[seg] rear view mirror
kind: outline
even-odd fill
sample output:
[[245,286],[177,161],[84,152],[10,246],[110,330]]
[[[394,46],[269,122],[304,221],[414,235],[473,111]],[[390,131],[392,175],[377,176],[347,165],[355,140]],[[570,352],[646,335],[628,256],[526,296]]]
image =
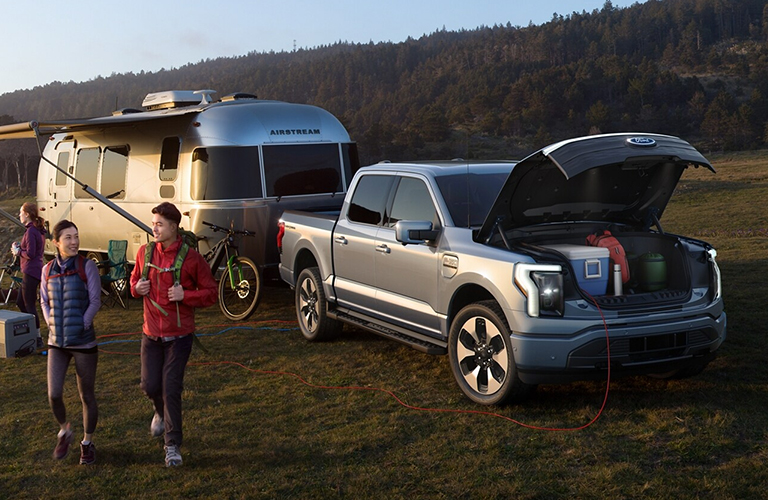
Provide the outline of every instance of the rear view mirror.
[[404,245],[409,244],[421,244],[425,242],[437,239],[440,231],[433,230],[431,221],[398,221],[395,225],[396,240]]

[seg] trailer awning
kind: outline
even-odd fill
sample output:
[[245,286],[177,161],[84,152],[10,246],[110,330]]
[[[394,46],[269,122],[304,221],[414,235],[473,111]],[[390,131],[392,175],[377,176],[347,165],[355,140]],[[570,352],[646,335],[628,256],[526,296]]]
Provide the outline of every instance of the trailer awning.
[[129,113],[104,117],[50,121],[30,121],[0,126],[0,140],[36,138],[35,128],[41,135],[72,131],[110,127],[170,118],[188,114],[201,112],[206,107],[200,106],[154,111]]

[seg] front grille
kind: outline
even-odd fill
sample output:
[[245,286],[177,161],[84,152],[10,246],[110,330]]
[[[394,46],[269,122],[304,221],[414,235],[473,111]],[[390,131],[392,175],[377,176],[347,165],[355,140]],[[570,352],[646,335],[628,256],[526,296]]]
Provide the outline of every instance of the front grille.
[[[705,347],[717,338],[717,333],[713,330],[693,330],[681,332],[624,338],[610,339],[610,353],[612,366],[666,360],[697,353],[697,347]],[[569,368],[606,368],[608,352],[605,340],[595,340],[573,351],[569,357]]]

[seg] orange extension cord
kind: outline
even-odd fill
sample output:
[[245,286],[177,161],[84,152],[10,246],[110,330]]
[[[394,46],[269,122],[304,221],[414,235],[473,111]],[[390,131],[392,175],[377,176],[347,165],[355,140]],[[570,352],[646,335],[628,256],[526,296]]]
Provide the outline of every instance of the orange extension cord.
[[[588,423],[575,427],[547,427],[531,425],[497,413],[488,411],[435,408],[428,408],[411,405],[402,400],[390,390],[372,387],[346,386],[329,386],[310,383],[297,374],[290,372],[253,369],[239,362],[229,361],[197,362],[190,362],[189,365],[198,366],[230,365],[242,368],[253,373],[293,377],[303,384],[312,388],[329,390],[368,391],[380,392],[388,395],[404,408],[416,411],[463,414],[473,414],[499,418],[529,429],[544,431],[563,432],[583,430],[596,422],[601,416],[607,404],[610,386],[611,369],[610,356],[610,345],[607,325],[602,311],[593,299],[601,316],[606,334],[606,341],[608,360],[607,380],[603,402],[598,412]],[[297,324],[293,321],[266,320],[262,321],[244,323],[237,327],[249,325],[268,323],[272,324],[276,323]],[[142,334],[140,332],[101,335],[99,338],[107,338]],[[99,348],[101,352],[107,354],[130,355],[140,355],[140,353],[134,353],[110,351]],[[232,325],[212,325],[206,327],[225,327],[232,328]]]

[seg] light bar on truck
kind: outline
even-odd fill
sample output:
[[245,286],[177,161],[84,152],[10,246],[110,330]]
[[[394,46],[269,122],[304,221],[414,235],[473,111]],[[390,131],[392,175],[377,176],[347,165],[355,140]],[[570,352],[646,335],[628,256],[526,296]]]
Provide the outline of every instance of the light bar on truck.
[[[514,277],[515,283],[527,299],[527,312],[530,317],[539,317],[541,310],[541,297],[542,292],[547,293],[547,290],[540,290],[533,276],[534,273],[548,273],[561,275],[562,267],[558,265],[529,264],[521,263],[515,265],[514,272]],[[556,292],[562,295],[562,288]]]

